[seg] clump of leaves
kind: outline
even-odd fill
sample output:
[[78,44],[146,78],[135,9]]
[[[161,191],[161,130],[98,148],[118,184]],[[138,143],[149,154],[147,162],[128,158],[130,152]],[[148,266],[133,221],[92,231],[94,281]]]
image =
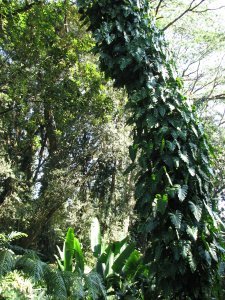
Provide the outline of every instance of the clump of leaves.
[[[181,92],[182,83],[176,76],[174,64],[169,55],[163,34],[157,28],[151,15],[149,0],[91,0],[80,3],[82,18],[89,23],[89,28],[93,33],[96,40],[96,50],[99,54],[101,67],[106,74],[115,80],[115,85],[119,87],[125,86],[127,90],[129,99],[128,108],[131,115],[128,123],[134,126],[133,135],[133,144],[129,149],[132,162],[132,168],[139,166],[140,170],[136,177],[136,209],[139,216],[137,220],[135,234],[145,254],[145,261],[149,264],[153,280],[155,298],[160,297],[164,299],[186,298],[197,299],[209,299],[214,292],[213,288],[218,272],[218,262],[223,251],[219,245],[220,220],[216,212],[216,202],[211,196],[212,185],[211,180],[213,172],[210,166],[212,149],[208,143],[204,131],[195,113],[195,109],[189,106]],[[149,296],[149,289],[146,293],[146,300]]]
[[0,294],[2,298],[0,299],[17,300],[35,299],[36,300],[47,299],[47,297],[45,297],[45,290],[41,288],[36,288],[34,287],[34,283],[30,278],[26,278],[24,274],[16,270],[13,271],[8,273],[0,282]]

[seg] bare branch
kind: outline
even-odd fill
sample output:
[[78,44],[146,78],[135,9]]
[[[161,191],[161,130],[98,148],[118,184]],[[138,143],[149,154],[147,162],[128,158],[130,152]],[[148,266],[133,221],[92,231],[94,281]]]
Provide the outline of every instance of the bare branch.
[[155,15],[157,15],[159,11],[160,7],[164,0],[160,0],[157,6],[155,11]]
[[224,118],[225,116],[225,108],[222,115],[221,114],[221,119],[218,125],[219,126],[223,125],[225,122]]
[[206,96],[199,98],[192,98],[193,101],[194,99],[194,101],[203,103],[207,101],[214,100],[225,100],[225,94],[217,94],[219,95],[214,95],[210,97],[206,97]]
[[197,13],[204,13],[208,11],[212,11],[219,10],[223,8],[225,8],[225,6],[221,6],[216,8],[210,8],[212,9],[208,8],[204,10],[196,11],[196,10],[192,12]]
[[201,76],[200,77],[199,73],[201,62],[201,60],[198,61],[198,66],[196,72],[197,74],[194,82],[191,90],[191,92],[192,94],[194,90],[197,83]]
[[205,57],[208,53],[208,51],[210,48],[210,46],[207,46],[206,49],[204,49],[198,58],[193,61],[191,61],[183,71],[182,73],[182,77],[186,76],[187,77],[193,74],[194,73],[196,73],[196,71],[190,72],[192,73],[186,74],[186,73],[191,66],[205,58]]
[[195,8],[196,8],[204,2],[206,0],[201,0],[199,3],[192,7],[193,3],[194,5],[195,0],[193,0],[190,4],[188,8],[176,18],[172,21],[166,26],[161,30],[164,31],[166,30],[172,25],[180,19],[187,13],[189,12],[193,12]]

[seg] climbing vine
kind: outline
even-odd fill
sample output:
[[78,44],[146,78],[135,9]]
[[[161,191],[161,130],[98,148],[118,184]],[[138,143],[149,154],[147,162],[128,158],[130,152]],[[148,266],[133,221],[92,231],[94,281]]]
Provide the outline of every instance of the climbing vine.
[[151,294],[164,299],[209,299],[214,291],[213,286],[216,278],[221,248],[218,243],[219,219],[216,213],[216,202],[210,198],[212,187],[210,182],[213,172],[210,166],[210,156],[213,152],[208,144],[202,127],[197,118],[193,107],[189,105],[182,93],[182,82],[176,75],[174,64],[170,57],[163,35],[157,28],[150,10],[149,1],[145,0],[87,0],[80,4],[80,10],[83,20],[89,22],[89,29],[93,32],[96,42],[96,51],[100,56],[101,67],[105,74],[113,78],[117,87],[126,87],[129,98],[128,108],[131,116],[127,123],[134,125],[133,136],[133,144],[129,149],[132,162],[131,168],[140,167],[140,171],[136,178],[136,208],[138,215],[135,234],[145,254],[145,260],[149,265],[152,276],[152,285],[146,293],[146,297]]

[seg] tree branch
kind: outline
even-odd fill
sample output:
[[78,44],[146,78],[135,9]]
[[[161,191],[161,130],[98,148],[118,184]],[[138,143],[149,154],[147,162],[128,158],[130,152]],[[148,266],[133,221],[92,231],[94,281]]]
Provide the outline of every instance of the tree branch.
[[159,11],[160,7],[164,0],[160,0],[156,8],[155,13],[155,15],[156,17]]
[[221,6],[216,8],[210,8],[212,9],[208,8],[204,10],[198,11],[192,11],[195,13],[204,13],[208,11],[213,11],[218,10],[224,8],[225,8],[225,6]]
[[188,8],[176,18],[172,21],[166,26],[161,30],[163,31],[167,30],[167,29],[181,18],[187,13],[189,12],[193,12],[193,10],[203,3],[206,0],[201,0],[199,3],[192,7],[192,6],[195,1],[196,0],[193,0],[190,4]]

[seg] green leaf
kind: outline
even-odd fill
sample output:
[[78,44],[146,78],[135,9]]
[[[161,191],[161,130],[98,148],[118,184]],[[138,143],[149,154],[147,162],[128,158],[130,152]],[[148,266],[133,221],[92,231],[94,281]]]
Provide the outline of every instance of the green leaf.
[[166,147],[172,152],[175,150],[176,146],[176,142],[174,141],[175,142],[166,141]]
[[188,190],[188,186],[186,185],[182,185],[184,186],[180,186],[178,190],[178,197],[181,202],[183,202],[187,195]]
[[57,255],[54,255],[57,261],[59,270],[64,271],[64,265],[61,261]]
[[129,148],[129,154],[132,161],[133,163],[135,161],[137,153],[138,146],[136,145],[130,145]]
[[177,209],[175,213],[169,213],[170,217],[170,219],[172,223],[176,229],[180,229],[181,228],[182,218],[182,213],[178,210]]
[[171,179],[169,175],[165,166],[163,166],[163,169],[168,180],[170,185],[172,186],[173,184]]
[[74,253],[76,265],[76,270],[79,269],[83,274],[84,270],[84,258],[80,243],[79,244],[79,240],[76,238],[74,238]]
[[210,254],[214,261],[218,262],[218,258],[216,248],[214,244],[210,244],[209,251]]
[[162,215],[164,214],[168,204],[168,195],[166,194],[162,194],[164,195],[156,195],[157,205],[157,211],[159,211]]
[[178,153],[180,157],[184,162],[188,164],[189,162],[188,154],[184,152],[183,154],[180,150]]
[[194,273],[195,272],[197,268],[197,264],[194,257],[193,256],[191,252],[189,252],[188,257],[189,266],[190,266],[192,272]]
[[154,127],[157,123],[158,122],[157,119],[158,118],[156,118],[152,115],[148,115],[148,117],[146,119],[147,124],[149,128],[150,128]]
[[67,271],[72,271],[72,263],[74,252],[74,230],[71,228],[69,228],[67,232],[64,244],[64,270]]
[[123,57],[120,61],[120,68],[122,72],[132,61],[132,59],[128,57]]
[[115,256],[112,250],[111,251],[111,247],[109,252],[108,252],[106,264],[105,269],[104,276],[105,278],[111,275],[113,272],[112,266],[114,262],[114,256]]
[[189,205],[190,209],[192,212],[196,220],[199,222],[201,218],[202,213],[202,209],[199,205],[195,205],[192,201],[189,201]]
[[194,126],[193,124],[192,127],[191,125],[192,130],[198,139],[198,133],[195,127]]
[[124,272],[127,278],[131,279],[132,278],[133,278],[138,271],[138,270],[140,263],[141,256],[139,252],[136,250],[134,250],[129,257],[126,262],[124,268]]
[[135,250],[135,246],[132,242],[132,244],[128,245],[119,256],[115,261],[112,266],[112,268],[116,273],[120,273],[124,266],[126,261],[134,250]]
[[158,109],[161,116],[164,117],[164,116],[166,112],[166,111],[165,107],[161,105],[161,107],[160,105]]
[[115,255],[119,254],[124,246],[125,246],[128,240],[128,237],[126,237],[120,241],[116,241],[111,244],[112,248],[113,251]]
[[209,214],[210,215],[213,222],[214,227],[217,228],[218,228],[218,225],[216,219],[214,215],[214,213],[211,208],[211,207],[208,206],[204,200],[203,201],[204,205],[206,208]]
[[182,258],[187,258],[189,253],[191,249],[191,245],[190,241],[184,241],[186,240],[180,242],[181,248],[181,255],[184,257]]
[[192,227],[188,225],[186,231],[188,235],[196,241],[198,236],[198,228],[193,226],[194,227]]
[[191,176],[195,176],[196,172],[195,173],[195,168],[193,167],[188,167],[188,171]]
[[65,260],[64,259],[64,252],[62,251],[61,250],[58,246],[59,245],[56,245],[60,258],[61,261]]
[[8,236],[8,241],[10,242],[24,237],[28,237],[28,235],[24,233],[15,231],[12,231]]

